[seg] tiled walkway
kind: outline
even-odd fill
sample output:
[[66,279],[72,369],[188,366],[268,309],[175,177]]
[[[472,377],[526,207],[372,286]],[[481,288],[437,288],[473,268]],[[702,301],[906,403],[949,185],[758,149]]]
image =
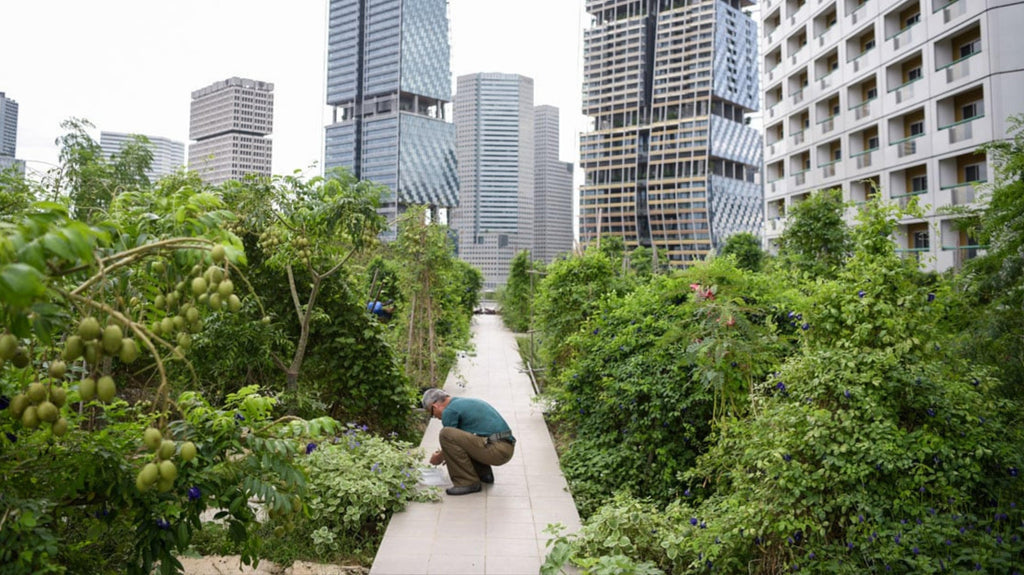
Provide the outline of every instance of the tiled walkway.
[[[443,494],[441,502],[413,504],[392,518],[371,569],[371,575],[428,575],[493,574],[526,575],[537,574],[544,558],[549,535],[543,532],[548,523],[561,522],[572,532],[580,527],[579,517],[559,466],[554,447],[538,405],[532,403],[533,392],[529,376],[522,372],[514,335],[503,326],[499,315],[477,315],[474,319],[473,332],[474,354],[460,358],[457,367],[448,377],[445,390],[455,397],[478,397],[491,403],[509,423],[517,440],[515,455],[509,463],[494,469],[495,483],[475,494],[453,497]],[[439,421],[433,418],[420,445],[427,456],[438,448]]]

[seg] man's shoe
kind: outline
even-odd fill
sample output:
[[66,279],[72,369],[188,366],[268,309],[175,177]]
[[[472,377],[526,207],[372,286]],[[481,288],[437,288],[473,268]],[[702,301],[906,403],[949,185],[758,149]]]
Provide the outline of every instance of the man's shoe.
[[480,483],[476,483],[471,485],[461,486],[456,486],[446,489],[446,493],[452,496],[456,496],[474,493],[481,491],[482,487]]
[[494,482],[494,476],[492,472],[488,471],[487,473],[480,476],[481,483],[491,484],[495,483]]

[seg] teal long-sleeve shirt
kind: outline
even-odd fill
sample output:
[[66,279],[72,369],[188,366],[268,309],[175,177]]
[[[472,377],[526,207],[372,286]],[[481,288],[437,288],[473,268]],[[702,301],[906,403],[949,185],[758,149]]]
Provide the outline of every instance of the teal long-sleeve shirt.
[[444,427],[454,427],[479,436],[488,436],[495,433],[511,432],[510,427],[497,410],[485,401],[474,398],[457,398],[453,397],[443,412],[441,420]]

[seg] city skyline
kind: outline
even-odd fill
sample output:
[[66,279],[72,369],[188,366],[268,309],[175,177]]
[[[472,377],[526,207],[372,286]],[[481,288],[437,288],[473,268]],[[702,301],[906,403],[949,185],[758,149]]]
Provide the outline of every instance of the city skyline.
[[[18,138],[19,156],[28,161],[30,172],[42,172],[56,165],[58,150],[53,141],[61,135],[60,123],[72,117],[86,119],[96,127],[94,137],[98,139],[100,130],[161,135],[173,140],[188,141],[190,93],[197,87],[234,76],[257,78],[275,84],[274,174],[305,170],[313,161],[322,166],[324,127],[330,123],[330,109],[325,103],[325,81],[327,0],[286,5],[269,0],[205,2],[186,0],[169,5],[141,4],[124,0],[110,0],[103,12],[80,2],[57,0],[50,3],[18,3],[4,9],[5,19],[27,25],[9,27],[0,38],[0,50],[19,56],[6,59],[1,89],[19,102],[21,109]],[[577,135],[585,122],[580,111],[579,37],[583,15],[582,3],[522,0],[512,12],[478,0],[450,0],[453,76],[457,75],[482,71],[524,74],[537,79],[537,102],[557,106],[563,111],[562,157],[571,162],[578,156]],[[544,46],[523,43],[515,50],[502,49],[515,43],[525,29],[546,39]],[[67,55],[87,52],[95,65],[68,66]],[[266,41],[241,42],[255,34]],[[545,12],[545,18],[534,22],[533,14]],[[67,97],[73,85],[75,98]]]

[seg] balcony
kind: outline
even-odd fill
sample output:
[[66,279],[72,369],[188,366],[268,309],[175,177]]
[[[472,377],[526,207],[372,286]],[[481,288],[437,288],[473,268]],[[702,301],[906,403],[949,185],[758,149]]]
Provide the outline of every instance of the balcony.
[[964,182],[941,188],[941,193],[939,201],[939,205],[949,205],[958,206],[971,204],[975,201],[976,195],[975,187],[985,182]]
[[980,50],[940,67],[936,70],[941,71],[945,70],[946,84],[955,82],[968,76],[971,72],[971,59],[982,52]]
[[801,171],[800,171],[793,174],[794,181],[794,185],[801,186],[805,185],[806,181],[806,174],[811,170],[806,169]]
[[906,209],[913,198],[927,194],[927,190],[922,190],[903,194],[892,195],[890,199],[896,202],[901,209]]
[[871,103],[875,101],[877,98],[872,98],[852,106],[850,108],[854,113],[855,120],[860,120],[869,117],[871,114]]
[[954,0],[934,10],[934,13],[942,12],[943,23],[947,24],[953,20],[965,14],[967,10],[967,0]]
[[857,170],[872,166],[872,153],[877,151],[877,147],[852,154],[851,158],[855,159],[855,163]]
[[784,230],[785,216],[775,216],[777,217],[767,218],[767,226],[769,231],[779,233]]
[[835,120],[837,117],[837,115],[832,115],[818,122],[818,126],[819,126],[823,135],[828,133],[835,129]]
[[853,73],[858,73],[862,71],[876,67],[878,64],[878,57],[872,57],[872,55],[877,55],[877,51],[874,49],[869,49],[859,54],[847,62],[852,64]]
[[791,137],[794,145],[799,145],[804,143],[805,139],[805,130],[801,130],[792,134],[791,133]]
[[954,251],[954,267],[959,270],[968,260],[976,258],[979,252],[988,246],[976,245],[958,245],[954,246],[942,246],[943,251]]
[[816,82],[819,82],[821,91],[824,91],[829,89],[836,85],[837,81],[837,77],[836,70],[831,70],[820,77],[816,78]]
[[822,169],[822,177],[825,179],[832,178],[836,176],[837,165],[842,161],[840,160],[834,160],[817,166]]
[[915,29],[919,29],[917,24],[915,24],[902,29],[886,39],[892,42],[892,46],[894,50],[899,50],[914,43],[916,37],[923,39],[927,36],[924,31],[915,34]]
[[950,144],[954,144],[968,140],[974,137],[973,121],[984,117],[984,115],[980,115],[974,117],[965,119],[946,126],[939,127],[939,131],[948,130]]
[[[915,97],[915,84],[923,78],[916,78],[901,85],[890,91],[890,92],[895,94],[895,101],[898,105]],[[925,92],[928,90],[922,88]]]
[[791,92],[790,96],[794,105],[801,103],[803,101],[804,91],[803,89]]
[[918,152],[918,139],[925,135],[924,133],[914,135],[892,142],[891,145],[896,146],[898,159],[914,155]]
[[914,261],[920,265],[921,257],[929,252],[929,248],[897,248],[895,251],[903,260]]

